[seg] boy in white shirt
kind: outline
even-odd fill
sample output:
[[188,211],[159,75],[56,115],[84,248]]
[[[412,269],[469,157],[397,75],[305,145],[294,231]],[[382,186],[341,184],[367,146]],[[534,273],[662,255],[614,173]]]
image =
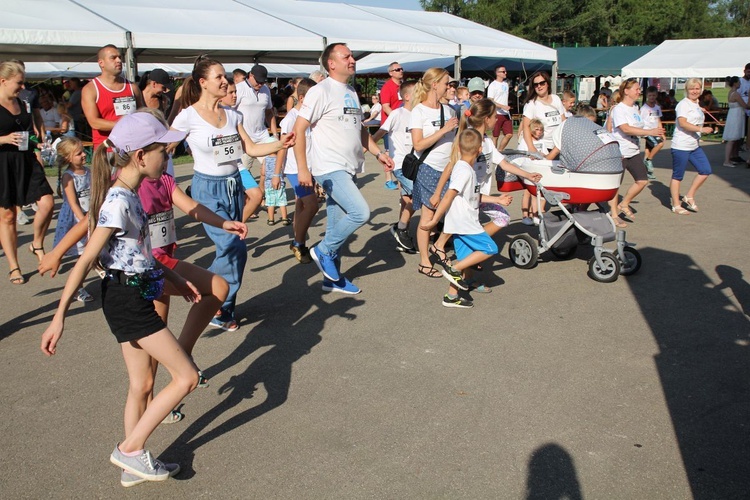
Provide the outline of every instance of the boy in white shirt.
[[[298,179],[297,161],[293,149],[284,149],[277,153],[275,172],[272,181],[272,186],[276,189],[280,188],[282,175],[288,179],[295,192],[295,210],[293,222],[293,240],[290,245],[290,249],[300,263],[306,264],[311,262],[309,251],[305,244],[308,231],[314,217],[320,208],[313,188],[300,185]],[[296,91],[298,98],[296,106],[290,110],[280,124],[282,138],[293,131],[296,120],[304,101],[305,96],[310,88],[316,85],[316,82],[308,78],[303,78],[298,84]],[[306,157],[310,165],[312,144],[310,140],[310,130],[308,126],[305,133],[307,139],[306,150]]]
[[392,111],[380,128],[373,136],[374,141],[379,141],[385,134],[389,134],[392,144],[391,151],[395,165],[392,173],[400,186],[400,212],[399,221],[390,229],[397,242],[397,249],[404,252],[414,254],[416,250],[408,229],[409,223],[414,212],[412,202],[413,181],[406,178],[401,171],[404,158],[413,148],[409,125],[411,114],[411,97],[415,81],[406,81],[400,86],[399,91],[404,106]]
[[465,129],[457,139],[461,159],[455,163],[451,175],[449,187],[436,210],[435,215],[429,223],[419,227],[426,231],[431,231],[445,214],[444,231],[453,235],[454,249],[457,261],[452,265],[442,270],[442,274],[450,283],[449,289],[442,301],[443,306],[457,308],[473,308],[473,302],[458,295],[458,290],[469,290],[468,285],[465,280],[469,278],[470,269],[498,253],[498,246],[485,231],[479,220],[479,203],[502,203],[501,197],[480,194],[480,188],[473,165],[478,155],[482,153],[482,136],[476,129]]
[[[662,116],[662,110],[656,100],[658,95],[658,88],[651,86],[647,88],[645,101],[642,106],[640,112],[645,128],[662,128],[661,118]],[[652,161],[654,157],[663,147],[665,138],[658,136],[647,136],[644,158],[644,163],[647,169],[647,175],[649,180],[655,180],[654,169]]]

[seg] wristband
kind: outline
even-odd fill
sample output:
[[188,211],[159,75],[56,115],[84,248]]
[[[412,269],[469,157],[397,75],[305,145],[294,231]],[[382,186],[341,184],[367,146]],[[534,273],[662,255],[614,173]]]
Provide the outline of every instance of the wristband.
[[274,174],[270,177],[275,177],[277,178],[282,176],[279,174]]

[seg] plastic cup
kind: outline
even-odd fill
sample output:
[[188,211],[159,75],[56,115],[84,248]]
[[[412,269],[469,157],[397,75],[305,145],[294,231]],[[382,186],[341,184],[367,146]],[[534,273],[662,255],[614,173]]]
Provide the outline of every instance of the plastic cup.
[[18,145],[18,150],[21,151],[28,151],[29,139],[29,132],[27,131],[22,131],[17,133],[21,134],[20,135],[20,141]]

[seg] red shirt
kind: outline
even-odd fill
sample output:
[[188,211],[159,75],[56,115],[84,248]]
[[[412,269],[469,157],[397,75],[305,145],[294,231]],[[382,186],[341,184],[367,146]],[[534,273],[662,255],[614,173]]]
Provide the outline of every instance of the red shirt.
[[[402,101],[400,97],[399,89],[399,85],[394,82],[393,79],[389,79],[383,86],[380,92],[380,101],[383,105],[387,104],[391,107],[391,112],[393,111],[402,105]],[[384,123],[388,115],[387,115],[384,110],[381,113],[381,124]]]
[[[130,81],[125,80],[124,86],[118,90],[111,90],[104,85],[97,77],[93,81],[96,92],[96,104],[101,118],[112,121],[116,121],[122,116],[135,112],[137,105]],[[92,140],[94,149],[106,140],[109,135],[110,131],[100,131],[96,129],[92,129]]]

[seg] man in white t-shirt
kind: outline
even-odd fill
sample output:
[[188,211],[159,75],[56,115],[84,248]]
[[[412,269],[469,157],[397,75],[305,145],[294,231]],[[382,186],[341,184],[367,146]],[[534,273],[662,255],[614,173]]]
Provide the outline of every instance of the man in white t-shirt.
[[[253,142],[258,143],[270,142],[276,139],[277,132],[270,90],[266,84],[268,72],[264,66],[256,65],[251,68],[246,79],[236,84],[237,92],[237,103],[236,108],[243,116],[243,127]],[[242,163],[245,168],[250,168],[253,159],[247,155],[243,154]],[[269,136],[268,126],[272,130]]]
[[[509,85],[505,80],[507,76],[507,69],[503,66],[498,66],[495,70],[496,80],[491,82],[487,90],[487,97],[495,103],[497,107],[497,119],[493,131],[493,135],[497,148],[501,151],[506,148],[513,134],[513,126],[508,103],[509,95]],[[499,137],[502,131],[502,139]]]
[[[356,173],[364,162],[363,148],[367,149],[390,171],[394,166],[393,160],[382,152],[362,124],[362,111],[356,91],[347,83],[356,71],[356,62],[349,48],[344,43],[333,43],[326,47],[321,57],[321,62],[330,76],[309,90],[301,107],[294,128],[296,139],[294,150],[298,168],[298,181],[301,186],[313,187],[313,174],[328,196],[326,233],[323,240],[310,250],[311,257],[324,275],[323,290],[352,294],[360,293],[359,289],[341,274],[339,251],[352,233],[369,220],[370,209],[356,184]],[[305,130],[311,126],[312,156],[312,173],[309,167],[306,153],[307,141]]]

